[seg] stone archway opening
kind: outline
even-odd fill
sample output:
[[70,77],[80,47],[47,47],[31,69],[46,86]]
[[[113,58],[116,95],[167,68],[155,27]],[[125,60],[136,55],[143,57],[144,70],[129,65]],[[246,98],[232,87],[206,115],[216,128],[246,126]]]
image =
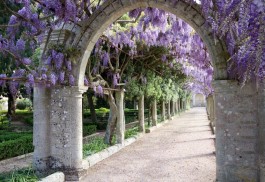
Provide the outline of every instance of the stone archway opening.
[[217,179],[220,181],[239,181],[243,179],[258,181],[259,177],[259,162],[258,164],[259,153],[257,145],[259,140],[258,137],[258,95],[253,84],[246,85],[242,90],[236,81],[228,80],[227,73],[226,58],[227,52],[223,40],[215,40],[211,31],[202,15],[199,5],[197,4],[190,5],[183,0],[175,1],[139,0],[107,0],[98,11],[94,12],[87,22],[82,22],[83,26],[73,29],[72,38],[75,45],[80,47],[82,55],[78,64],[74,69],[77,80],[75,87],[67,87],[50,89],[44,88],[35,88],[34,95],[34,103],[36,107],[36,113],[34,113],[34,144],[35,148],[34,155],[34,164],[37,169],[45,170],[49,167],[66,170],[72,175],[79,176],[82,166],[82,92],[86,89],[83,82],[88,59],[95,44],[100,36],[107,27],[125,13],[131,10],[142,7],[152,7],[161,9],[171,13],[182,19],[190,25],[199,35],[205,44],[213,63],[214,71],[214,77],[213,86],[215,90],[214,97],[215,103],[214,112],[216,127],[216,135]]

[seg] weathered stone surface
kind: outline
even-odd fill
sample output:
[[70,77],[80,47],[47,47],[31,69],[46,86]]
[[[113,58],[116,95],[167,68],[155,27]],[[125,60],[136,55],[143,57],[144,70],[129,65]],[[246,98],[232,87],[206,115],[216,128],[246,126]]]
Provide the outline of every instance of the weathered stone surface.
[[65,182],[65,177],[64,173],[60,172],[55,172],[57,173],[54,173],[40,180],[40,182]]
[[157,102],[155,99],[152,103],[152,126],[156,126],[157,124]]
[[[215,105],[216,139],[217,176],[217,180],[222,182],[247,181],[258,181],[258,163],[257,153],[258,119],[257,114],[258,110],[257,101],[257,93],[254,84],[247,84],[245,87],[241,88],[236,81],[222,80],[218,81],[214,81],[213,84],[215,90],[214,97]],[[248,121],[247,123],[244,116],[248,113]]]
[[141,96],[140,97],[138,103],[138,114],[139,126],[139,130],[142,132],[146,131],[145,130],[144,115],[144,95],[143,95]]
[[42,171],[52,169],[61,169],[74,175],[74,170],[77,171],[82,169],[82,145],[83,147],[82,138],[82,93],[87,88],[71,87],[45,88],[38,84],[34,89],[34,159],[34,168],[41,172]]
[[161,120],[164,121],[166,117],[165,108],[165,101],[162,101],[161,104]]
[[125,133],[125,126],[124,109],[124,93],[123,88],[121,91],[117,91],[116,94],[116,103],[118,112],[117,117],[116,136],[117,134],[117,143],[124,145]]
[[265,84],[261,84],[259,87],[258,92],[259,90],[258,97],[258,105],[259,109],[258,111],[259,129],[259,143],[258,147],[259,153],[259,157],[260,175],[260,181],[263,182],[265,181]]
[[82,90],[78,87],[63,87],[61,88],[56,88],[52,89],[51,96],[50,111],[50,156],[52,160],[50,162],[50,168],[75,169],[82,169],[82,144],[83,146],[82,139],[82,94],[84,90]]
[[210,121],[212,127],[215,127],[214,112],[214,102],[213,95],[209,95],[206,100],[207,100],[207,108],[206,106],[207,110],[208,118]]
[[44,171],[48,169],[49,169],[50,144],[50,107],[49,108],[51,94],[50,89],[42,85],[36,85],[34,88],[34,99],[33,103],[34,107],[34,111],[33,140],[34,149],[33,162],[33,167],[39,171]]

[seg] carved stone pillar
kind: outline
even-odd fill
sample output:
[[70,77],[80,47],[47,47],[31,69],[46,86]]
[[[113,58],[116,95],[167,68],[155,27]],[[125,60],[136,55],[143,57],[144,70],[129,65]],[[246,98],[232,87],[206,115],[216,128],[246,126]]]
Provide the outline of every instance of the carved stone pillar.
[[141,132],[145,132],[145,128],[144,115],[144,95],[140,96],[140,97],[138,101],[138,113],[139,127]]
[[236,81],[226,80],[213,81],[213,85],[215,92],[214,94],[216,130],[216,150],[217,172],[217,180],[221,182],[226,181],[226,182],[243,181],[258,181],[258,155],[257,151],[258,127],[258,108],[257,93],[255,84],[246,84],[242,89]]
[[165,121],[165,116],[166,118],[165,114],[166,116],[165,111],[165,101],[162,101],[161,104],[161,117],[162,121]]
[[68,180],[79,180],[79,173],[82,169],[83,151],[83,144],[82,140],[83,136],[82,125],[82,95],[86,88],[72,87],[67,86],[65,87],[53,88],[51,92],[50,113],[50,167],[56,169],[62,169],[68,176],[69,174]]
[[258,94],[258,111],[259,129],[259,144],[258,142],[259,150],[259,160],[260,172],[259,177],[260,177],[259,181],[261,182],[265,181],[265,84],[261,84],[259,87]]
[[34,94],[33,105],[34,109],[33,136],[34,153],[33,158],[33,166],[37,171],[42,172],[46,171],[49,167],[50,147],[50,137],[49,139],[50,133],[50,101],[51,93],[50,89],[45,87],[45,86],[40,84],[36,84],[34,88]]
[[152,104],[152,126],[157,126],[157,102],[155,99]]
[[121,90],[116,92],[115,97],[116,95],[116,103],[118,111],[117,118],[116,134],[117,136],[117,143],[124,145],[125,133],[125,125],[124,108],[124,91],[122,88]]
[[167,112],[168,110],[167,114],[168,118],[168,120],[171,120],[172,119],[171,114],[171,105],[170,107],[171,103],[169,99],[167,106],[168,106]]

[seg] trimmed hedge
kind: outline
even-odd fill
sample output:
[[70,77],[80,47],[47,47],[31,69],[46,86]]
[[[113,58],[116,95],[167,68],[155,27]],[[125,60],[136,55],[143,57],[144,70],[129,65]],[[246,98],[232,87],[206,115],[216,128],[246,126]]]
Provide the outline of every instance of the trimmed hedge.
[[15,140],[11,140],[0,143],[0,160],[1,160],[17,156],[32,152],[33,152],[34,149],[33,144],[33,136],[29,135],[30,136],[23,136]]
[[17,109],[24,110],[27,108],[28,108],[28,109],[32,107],[32,103],[31,100],[27,99],[20,99],[22,100],[18,100],[16,105]]
[[97,131],[97,126],[95,125],[84,125],[83,128],[83,136],[87,136],[93,134]]
[[15,140],[21,137],[26,136],[32,135],[33,134],[29,132],[17,133],[13,133],[9,132],[11,133],[7,133],[3,135],[0,135],[0,143],[11,140]]

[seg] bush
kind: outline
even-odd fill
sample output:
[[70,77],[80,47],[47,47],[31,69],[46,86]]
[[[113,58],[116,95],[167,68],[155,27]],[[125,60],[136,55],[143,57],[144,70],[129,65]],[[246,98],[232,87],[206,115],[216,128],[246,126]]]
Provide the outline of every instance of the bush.
[[20,101],[19,99],[16,105],[17,109],[23,110],[28,109],[30,109],[32,107],[32,103],[31,100],[27,99],[21,99]]
[[97,126],[95,125],[84,125],[83,128],[83,136],[87,136],[93,134],[97,131]]
[[0,143],[11,140],[15,140],[21,137],[26,136],[32,135],[32,133],[26,133],[22,132],[24,133],[8,133],[4,135],[0,135]]
[[0,143],[0,160],[17,156],[32,152],[33,152],[34,147],[33,146],[33,136],[31,135],[27,135],[29,136],[24,136],[19,138],[15,140],[11,140]]
[[125,139],[132,137],[137,135],[139,131],[139,128],[137,127],[136,127],[126,130],[125,135]]
[[96,115],[101,117],[105,117],[107,113],[108,114],[109,113],[109,109],[101,107],[102,108],[97,109],[96,111]]
[[31,126],[33,126],[33,118],[32,117],[28,117],[24,119],[24,122],[30,125]]
[[103,138],[99,137],[95,137],[92,141],[91,139],[91,142],[87,144],[84,144],[83,149],[83,153],[84,157],[88,156],[101,151],[102,150],[108,147],[108,145],[104,143]]

